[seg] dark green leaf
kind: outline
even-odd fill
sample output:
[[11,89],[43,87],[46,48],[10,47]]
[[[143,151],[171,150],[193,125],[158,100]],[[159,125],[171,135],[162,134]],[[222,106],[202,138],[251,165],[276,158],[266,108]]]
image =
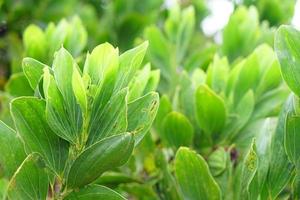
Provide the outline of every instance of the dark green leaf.
[[82,153],[79,156],[74,162],[72,166],[68,175],[67,185],[72,188],[81,187],[92,182],[97,179],[100,175],[106,171],[113,169],[122,165],[126,163],[130,156],[133,150],[134,144],[134,138],[132,134],[128,133],[117,135],[106,138],[96,143],[89,147]]
[[91,185],[89,186],[88,186],[79,190],[80,191],[75,191],[71,193],[66,197],[65,196],[65,200],[94,200],[98,199],[109,200],[126,200],[126,199],[116,192],[104,186],[96,185]]

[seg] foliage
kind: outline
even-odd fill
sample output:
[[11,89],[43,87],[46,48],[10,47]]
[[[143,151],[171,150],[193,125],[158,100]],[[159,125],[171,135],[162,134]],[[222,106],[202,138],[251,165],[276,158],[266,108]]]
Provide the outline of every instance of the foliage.
[[141,2],[136,0],[94,1],[34,1],[28,0],[12,2],[0,0],[0,124],[0,199],[77,199],[202,200],[239,200],[300,199],[300,184],[299,111],[300,85],[299,58],[300,32],[287,25],[277,26],[290,21],[294,7],[294,0],[285,2],[265,0],[235,1],[234,10],[223,30],[212,36],[205,35],[200,22],[209,14],[209,2],[203,0],[169,1],[158,0]]
[[[134,81],[146,51],[148,43],[144,43],[137,47],[127,51],[119,56],[118,49],[105,42],[97,47],[87,56],[82,72],[69,52],[62,47],[55,54],[52,68],[31,58],[25,58],[23,69],[32,89],[36,91],[36,97],[20,97],[12,100],[10,109],[17,133],[3,123],[1,133],[1,145],[14,144],[8,148],[4,148],[1,157],[1,164],[9,181],[6,195],[8,199],[19,199],[23,198],[46,199],[47,196],[56,199],[73,199],[86,194],[92,198],[124,199],[119,195],[106,187],[92,185],[94,181],[106,171],[120,166],[127,162],[134,148],[145,135],[155,117],[158,106],[158,95],[152,91],[156,86],[151,82],[145,82],[147,87],[139,88],[141,92],[136,94],[132,88],[140,87],[139,83]],[[150,70],[146,76],[152,75]],[[67,78],[65,74],[73,74]],[[90,185],[86,189],[85,185]]]

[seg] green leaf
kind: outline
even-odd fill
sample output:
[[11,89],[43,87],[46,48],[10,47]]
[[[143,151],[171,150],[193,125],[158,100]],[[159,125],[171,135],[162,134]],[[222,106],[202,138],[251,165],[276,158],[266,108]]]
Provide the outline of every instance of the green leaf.
[[157,89],[160,79],[160,70],[152,70],[150,73],[148,81],[143,92],[143,94],[146,94],[152,91],[155,91]]
[[87,112],[87,102],[88,104],[86,88],[83,77],[81,77],[79,70],[76,66],[74,66],[73,71],[72,79],[72,83],[73,91],[77,101],[80,106],[81,109],[84,114]]
[[[77,65],[70,54],[62,47],[56,54],[53,62],[54,78],[49,74],[48,70],[45,70],[44,79],[44,90],[46,98],[47,106],[47,119],[51,128],[59,135],[72,143],[76,143],[78,139],[81,132],[82,124],[82,112],[79,105],[76,100],[73,90],[72,81],[73,68],[78,66]],[[66,76],[67,73],[70,76]]]
[[77,56],[79,55],[86,45],[87,41],[87,31],[86,31],[84,26],[83,26],[82,22],[78,16],[74,16],[76,17],[73,17],[70,23],[68,24],[67,29],[67,34],[64,43],[64,45],[72,55]]
[[200,85],[202,86],[199,86],[195,93],[195,101],[196,115],[198,122],[200,126],[206,133],[210,135],[213,134],[218,134],[223,128],[225,124],[226,120],[226,110],[225,105],[223,99],[214,93],[209,87],[205,85]]
[[145,88],[150,77],[150,64],[147,64],[142,70],[137,73],[137,74],[129,84],[129,94],[128,101],[130,102],[136,99],[137,98],[141,97]]
[[155,118],[159,105],[159,97],[158,93],[154,92],[151,92],[139,98],[132,102],[128,104],[128,126],[127,131],[128,131],[134,134],[136,144],[138,144],[142,139],[151,127],[152,124]]
[[255,139],[253,139],[252,143],[248,152],[246,155],[242,165],[241,185],[240,190],[241,188],[240,195],[240,199],[248,199],[250,194],[249,193],[249,188],[252,181],[254,177],[257,170],[258,164],[258,160],[256,148]]
[[175,161],[175,174],[181,190],[183,194],[184,199],[195,200],[221,200],[221,193],[219,187],[213,178],[209,170],[208,166],[206,162],[200,155],[193,151],[185,147],[180,147],[176,154]]
[[[280,66],[278,61],[276,59],[265,71],[265,72],[261,78],[260,82],[257,88],[256,94],[257,94],[256,96],[260,95],[269,90],[274,89],[279,86],[279,85],[282,81],[280,70]],[[261,66],[264,67],[266,66]]]
[[160,98],[160,102],[159,106],[155,120],[154,125],[155,123],[155,127],[159,130],[163,129],[162,128],[162,122],[164,118],[168,113],[172,111],[172,107],[171,103],[169,99],[166,95],[164,95]]
[[252,6],[248,8],[241,6],[231,15],[229,20],[227,24],[224,28],[222,36],[223,39],[222,50],[223,53],[228,56],[229,60],[232,61],[240,56],[248,55],[257,43],[257,38],[259,27],[259,16],[256,8]]
[[46,120],[45,111],[46,107],[45,102],[46,101],[38,99],[34,97],[22,97],[14,99],[11,103],[11,111],[18,134],[19,134],[24,142],[27,152],[28,153],[32,152],[36,152],[40,154],[43,158],[48,166],[59,175],[64,170],[65,164],[68,154],[68,143],[57,136],[51,129],[48,124]]
[[26,156],[24,149],[24,146],[20,139],[17,135],[16,132],[1,121],[0,122],[0,143],[1,147],[0,162],[1,168],[3,168],[4,174],[6,177],[11,178],[11,177],[25,158]]
[[7,195],[8,199],[14,200],[29,199],[47,199],[48,186],[49,182],[48,177],[45,170],[42,166],[41,161],[36,154],[31,154],[27,156],[27,157],[18,169],[10,181],[8,187]]
[[48,68],[48,66],[32,58],[26,57],[28,58],[24,58],[22,62],[23,70],[24,73],[32,89],[34,90],[36,89],[41,78],[43,74],[43,70],[45,67]]
[[90,55],[88,54],[84,68],[84,74],[88,74],[89,75],[91,79],[91,83],[95,85],[99,85],[102,80],[101,84],[105,84],[107,83],[103,82],[108,75],[114,71],[118,69],[119,61],[119,53],[118,49],[116,49],[111,45],[108,43],[103,43],[94,48]]
[[120,57],[119,66],[118,76],[116,82],[115,87],[114,89],[115,93],[122,89],[122,88],[126,87],[133,77],[140,66],[142,62],[146,52],[148,46],[148,42],[146,41],[140,45],[123,53]]
[[134,144],[134,138],[132,134],[128,133],[117,135],[106,138],[96,143],[89,147],[82,153],[79,156],[74,162],[72,166],[68,175],[67,183],[68,187],[74,188],[83,186],[92,182],[97,179],[100,175],[106,171],[111,170],[122,165],[126,163],[130,156],[133,150]]
[[106,172],[93,183],[95,184],[104,185],[113,187],[117,185],[131,183],[142,183],[142,181],[137,178],[132,176],[133,175],[123,173],[121,172],[116,172],[112,171],[110,172]]
[[154,157],[155,159],[155,164],[160,170],[160,176],[162,177],[160,181],[159,179],[159,184],[161,187],[161,193],[165,195],[163,196],[167,199],[177,200],[181,200],[183,198],[180,198],[179,189],[176,183],[175,177],[174,177],[170,168],[169,167],[168,158],[165,151],[164,151],[157,149],[156,148]]
[[257,159],[258,159],[257,171],[250,185],[249,191],[250,199],[255,199],[259,198],[259,195],[262,199],[262,193],[265,182],[266,181],[269,169],[271,154],[271,141],[276,127],[277,121],[269,118],[267,118],[264,122],[260,128],[257,135],[256,146]]
[[94,115],[91,119],[89,129],[89,136],[87,144],[90,145],[108,136],[114,135],[122,132],[126,131],[128,123],[127,120],[127,100],[128,88],[124,88],[111,98],[109,102],[105,106],[104,108]]
[[300,96],[300,72],[299,68],[300,62],[299,48],[300,44],[300,32],[290,26],[288,26],[282,25],[277,31],[275,38],[275,42],[274,44],[276,53],[280,63],[282,75],[287,84],[293,92],[299,96]]
[[23,39],[26,55],[27,56],[32,57],[36,59],[44,61],[47,57],[47,41],[44,33],[38,26],[34,25],[29,25],[25,30],[23,35]]
[[126,199],[116,192],[104,186],[98,185],[91,185],[89,186],[88,186],[79,190],[80,191],[75,191],[71,193],[66,197],[64,198],[67,200],[92,200],[96,199],[111,200],[126,200]]
[[74,124],[72,124],[72,122],[70,118],[70,112],[73,112],[73,110],[69,111],[71,110],[66,109],[65,103],[62,95],[60,91],[57,87],[53,76],[50,74],[48,69],[44,69],[43,89],[45,94],[46,100],[46,115],[47,121],[52,130],[60,137],[74,144],[77,142],[77,137],[78,137],[75,131]]
[[166,115],[166,116],[163,121],[162,128],[163,132],[159,134],[165,142],[166,143],[172,147],[178,148],[181,146],[191,146],[192,144],[194,134],[194,130],[192,125],[186,116],[178,112],[173,111]]
[[284,146],[285,125],[287,113],[293,109],[293,98],[289,97],[281,112],[279,116],[277,128],[275,133],[272,139],[271,146],[271,156],[269,170],[266,183],[267,186],[268,196],[271,199],[275,199],[288,183],[290,179],[293,169],[293,167],[286,154]]
[[183,10],[181,14],[181,18],[179,22],[178,29],[176,36],[176,57],[178,61],[179,64],[182,59],[183,59],[185,55],[189,44],[191,39],[194,32],[195,22],[195,13],[194,8],[193,6],[189,6]]
[[168,80],[172,77],[170,77],[170,72],[172,71],[171,67],[170,50],[169,45],[166,39],[162,33],[158,28],[154,26],[150,26],[145,29],[145,38],[150,41],[149,42],[149,50],[147,55],[151,61],[152,64],[161,71],[163,77]]
[[254,95],[252,90],[249,90],[243,97],[235,108],[233,108],[233,112],[232,116],[228,119],[229,123],[226,126],[224,130],[224,137],[226,137],[229,139],[234,139],[242,128],[246,125],[250,118],[254,110],[255,102]]
[[300,138],[300,116],[297,116],[290,112],[290,113],[287,114],[286,121],[285,133],[284,142],[286,152],[290,161],[295,165],[300,165],[299,160],[300,162],[300,144],[299,146]]
[[253,53],[246,59],[243,65],[240,70],[239,75],[235,84],[234,95],[234,104],[237,104],[241,98],[245,95],[248,90],[251,89],[254,91],[257,85],[259,78],[260,68],[259,70],[258,56],[254,53]]
[[214,177],[217,176],[218,176],[224,172],[227,166],[227,153],[223,147],[219,148],[210,154],[210,155],[207,161],[209,166],[210,170]]
[[9,80],[6,84],[5,87],[5,91],[9,93],[10,95],[18,97],[19,96],[31,96],[35,93],[34,92],[28,82],[28,81],[23,73],[19,72],[21,73],[16,73],[12,75],[11,75]]
[[49,56],[53,56],[53,55],[56,51],[60,49],[63,44],[68,33],[68,22],[64,19],[63,19],[59,21],[59,22],[56,27],[53,23],[50,23],[47,28],[46,32],[49,48]]
[[272,116],[277,116],[279,113],[283,103],[287,98],[290,92],[285,85],[284,87],[279,87],[277,88],[264,93],[259,100],[257,100],[254,112],[253,111],[252,119],[257,119]]
[[225,91],[225,90],[227,83],[229,71],[229,66],[228,61],[226,57],[220,58],[217,54],[214,58],[213,62],[209,67],[207,71],[207,75],[206,82],[212,89],[214,91],[217,93],[221,93],[221,92]]
[[[113,96],[114,88],[118,73],[119,65],[118,49],[116,49],[108,43],[105,43],[98,46],[92,51],[91,55],[88,55],[86,61],[84,68],[84,76],[88,75],[91,79],[91,83],[90,88],[88,92],[93,98],[90,117],[92,120],[89,126],[89,131],[94,131],[98,129],[100,124],[98,122],[99,118],[104,118],[104,111],[113,103],[110,101],[115,101]],[[99,133],[92,132],[92,134],[97,134]],[[120,95],[119,93],[115,95]]]

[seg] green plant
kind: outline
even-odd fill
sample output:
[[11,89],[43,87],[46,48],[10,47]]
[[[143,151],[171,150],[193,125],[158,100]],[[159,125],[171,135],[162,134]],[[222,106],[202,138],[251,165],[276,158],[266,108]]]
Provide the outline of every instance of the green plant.
[[[24,58],[23,63],[23,69],[32,89],[36,91],[36,97],[20,97],[12,100],[10,110],[15,124],[16,132],[1,122],[0,141],[2,145],[11,145],[10,148],[4,148],[0,158],[1,165],[4,169],[5,177],[10,180],[7,186],[6,197],[10,199],[76,199],[86,195],[94,199],[124,199],[120,195],[108,188],[92,183],[106,171],[111,170],[126,163],[132,153],[133,149],[145,135],[154,120],[158,106],[158,95],[151,91],[156,88],[157,82],[153,81],[153,74],[149,68],[140,70],[144,75],[141,80],[139,69],[149,43],[145,42],[139,46],[126,52],[119,56],[118,49],[107,43],[99,45],[87,56],[82,72],[69,52],[62,47],[55,54],[54,60],[51,68],[31,58]],[[142,86],[139,81],[144,82]]]
[[[251,5],[255,5],[257,8],[259,12],[260,18],[262,20],[267,20],[271,25],[272,26],[277,26],[281,24],[290,22],[293,16],[295,4],[297,2],[294,0],[288,0],[283,3],[279,0],[242,0],[241,2],[247,6]],[[238,2],[238,1],[234,0],[237,2]]]
[[[53,23],[49,23],[45,31],[44,31],[39,27],[32,24],[28,26],[23,33],[24,53],[25,58],[27,56],[38,60],[46,64],[50,64],[49,62],[56,51],[63,45],[71,54],[73,56],[78,59],[78,58],[85,47],[87,42],[87,34],[86,30],[82,24],[81,20],[75,16],[69,21],[63,19],[56,25]],[[12,96],[33,95],[34,91],[30,87],[24,73],[22,71],[15,69],[9,79],[5,86],[5,90]]]
[[196,25],[196,17],[195,8],[191,5],[182,9],[178,3],[174,3],[174,5],[168,9],[168,18],[163,23],[161,28],[159,25],[153,25],[146,28],[144,32],[144,36],[149,42],[149,50],[147,54],[148,60],[152,63],[154,68],[160,69],[161,73],[161,78],[158,90],[162,93],[167,94],[170,96],[174,95],[176,87],[178,84],[178,79],[174,78],[181,74],[183,70],[190,72],[199,67],[205,69],[212,59],[216,49],[215,45],[211,44],[212,42],[205,40],[203,35]]
[[[299,98],[300,94],[299,92],[300,74],[299,65],[300,61],[300,57],[298,53],[300,46],[300,39],[299,41],[300,32],[293,28],[289,26],[281,26],[278,30],[275,39],[275,49],[279,60],[281,65],[281,69],[282,75],[287,84],[293,93],[290,98],[288,103],[289,103],[284,116],[284,120],[281,121],[281,126],[284,127],[283,144],[284,149],[289,161],[288,162],[293,168],[293,175],[291,179],[293,195],[293,199],[299,199],[300,195],[300,184],[299,180],[300,172],[300,166],[299,133],[300,129],[299,112]],[[283,173],[291,173],[285,167]]]
[[230,17],[230,18],[222,33],[222,37],[223,41],[221,45],[221,50],[224,55],[228,57],[229,61],[231,62],[240,57],[245,56],[252,52],[256,46],[263,43],[267,43],[273,46],[273,39],[274,29],[270,29],[268,24],[264,22],[260,23],[258,13],[256,7],[252,6],[248,8],[243,6],[239,6],[234,12]]

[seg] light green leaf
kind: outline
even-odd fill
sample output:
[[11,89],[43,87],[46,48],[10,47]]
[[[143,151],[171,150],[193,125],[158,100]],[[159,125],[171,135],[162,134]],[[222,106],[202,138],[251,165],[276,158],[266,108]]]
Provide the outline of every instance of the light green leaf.
[[24,161],[18,169],[10,181],[8,187],[7,195],[8,199],[12,200],[35,199],[43,199],[43,200],[47,198],[48,186],[49,183],[48,178],[48,174],[47,176],[46,171],[42,166],[42,162],[39,157],[35,154],[30,154]]
[[200,155],[193,151],[185,147],[180,147],[176,154],[175,161],[175,174],[181,190],[183,194],[184,199],[195,200],[221,200],[221,193],[219,187],[213,178],[209,170],[209,168],[206,162]]
[[209,166],[210,170],[214,177],[218,176],[224,172],[227,166],[227,161],[228,155],[224,148],[221,147],[221,148],[216,149],[215,151],[211,153],[207,161]]
[[162,33],[158,28],[154,26],[150,26],[145,29],[145,36],[148,41],[149,39],[149,50],[147,55],[151,61],[151,62],[154,66],[156,68],[160,69],[162,75],[165,79],[170,80],[170,72],[172,71],[171,67],[170,50],[169,45],[166,39]]
[[155,91],[157,89],[160,79],[160,70],[152,70],[150,73],[148,81],[143,92],[144,95],[152,91]]
[[59,21],[59,22],[56,27],[55,25],[50,23],[48,27],[47,28],[46,32],[49,48],[49,56],[53,56],[53,55],[63,44],[68,33],[68,22],[64,19],[63,19]]
[[[119,60],[119,53],[118,49],[116,49],[111,45],[108,43],[103,43],[94,48],[90,55],[88,54],[84,68],[84,74],[88,74],[90,76],[91,80],[91,84],[98,85],[99,85],[102,80],[102,84],[107,84],[104,81],[110,73],[116,73],[112,71],[114,71],[118,70]],[[110,86],[113,87],[113,85]]]
[[36,89],[41,78],[43,74],[43,70],[45,67],[48,68],[48,66],[32,58],[26,57],[28,58],[24,58],[22,62],[23,71],[32,89],[34,90]]
[[162,133],[160,133],[160,135],[167,145],[169,145],[172,147],[178,148],[181,146],[191,146],[192,144],[194,134],[194,130],[192,125],[186,116],[178,112],[173,111],[166,115],[163,121],[162,128]]
[[252,90],[249,90],[243,97],[235,108],[233,108],[233,113],[229,119],[229,123],[226,126],[223,133],[225,138],[226,137],[229,139],[234,139],[242,128],[246,125],[250,118],[254,110],[255,102],[254,95]]
[[68,175],[67,183],[68,187],[74,188],[83,186],[92,182],[98,178],[103,172],[113,169],[122,165],[126,163],[130,156],[133,150],[134,144],[134,138],[132,134],[128,133],[117,135],[106,138],[96,143],[89,147],[82,153],[79,156],[74,162],[72,166]]
[[129,84],[129,94],[128,101],[130,102],[136,99],[137,98],[141,97],[145,88],[150,77],[151,68],[150,70],[150,64],[147,64],[142,70],[137,73],[137,74]]
[[229,65],[228,61],[226,57],[221,58],[217,55],[215,55],[213,62],[209,67],[207,71],[207,75],[206,82],[216,93],[220,93],[224,91],[226,91],[225,90],[227,83],[229,71]]
[[79,55],[86,45],[87,41],[87,32],[84,27],[82,23],[82,22],[78,16],[74,16],[71,21],[68,25],[67,30],[66,29],[67,33],[64,43],[64,44],[66,48],[73,56],[77,56]]
[[280,111],[281,108],[283,103],[287,98],[290,92],[285,85],[284,87],[279,87],[277,88],[264,93],[259,100],[256,101],[256,104],[255,109],[252,116],[252,119],[257,119],[272,116],[277,116]]
[[228,56],[229,60],[232,61],[240,56],[244,56],[250,53],[255,46],[257,42],[257,38],[258,34],[257,34],[259,27],[259,16],[256,8],[252,6],[248,8],[241,6],[231,15],[229,20],[223,31],[222,38],[223,43],[221,48],[223,53]]
[[[279,86],[279,85],[282,81],[281,75],[279,62],[276,59],[265,71],[263,75],[257,88],[256,95],[258,97],[269,90],[274,89]],[[265,67],[267,66],[263,66],[261,67]]]
[[[69,135],[68,141],[75,143],[79,136],[81,132],[82,124],[82,112],[79,105],[76,100],[73,90],[72,81],[72,76],[74,67],[77,67],[75,62],[69,52],[62,47],[55,55],[53,63],[54,78],[54,82],[50,80],[48,84],[44,82],[44,91],[48,94],[46,98],[47,104],[47,119],[50,120],[49,124],[53,130],[61,129],[59,135]],[[63,107],[63,111],[66,112],[66,116],[61,116],[61,110],[59,110],[59,107]],[[63,101],[61,98],[57,99],[51,96],[56,96],[60,91]],[[61,124],[59,125],[63,127],[57,127],[56,124]],[[43,81],[48,82],[45,77]],[[54,92],[58,90],[59,92]],[[57,87],[57,89],[54,88]]]
[[275,38],[275,42],[274,44],[276,53],[280,63],[282,75],[287,84],[293,92],[299,96],[300,96],[300,72],[299,68],[300,62],[299,48],[300,44],[300,32],[290,26],[288,26],[282,25],[277,31]]
[[26,55],[27,56],[32,57],[39,60],[45,61],[47,57],[47,50],[48,46],[47,45],[47,41],[44,33],[42,30],[42,29],[35,25],[29,25],[25,30],[23,35],[23,39]]
[[146,41],[140,45],[123,53],[120,57],[119,66],[118,76],[116,82],[115,87],[114,89],[115,93],[122,89],[122,88],[126,87],[133,77],[138,69],[139,69],[145,55],[148,46],[148,42]]
[[79,70],[76,66],[74,66],[73,71],[72,79],[72,83],[73,91],[77,101],[80,106],[83,113],[86,114],[87,110],[87,96],[86,87],[84,82],[83,77],[81,77]]
[[98,185],[92,185],[88,186],[79,190],[80,191],[75,191],[69,194],[65,199],[66,200],[93,200],[97,199],[110,200],[126,200],[126,199],[116,192],[104,186]]
[[40,154],[43,158],[48,166],[59,175],[63,171],[68,154],[68,143],[57,136],[51,129],[48,124],[46,120],[45,112],[46,108],[45,101],[38,99],[34,97],[21,97],[14,99],[11,103],[11,111],[18,134],[19,134],[24,142],[27,152],[28,153],[32,152],[36,152]]
[[199,86],[195,93],[195,101],[196,115],[198,122],[200,126],[206,133],[210,135],[213,134],[219,134],[220,132],[223,128],[225,124],[226,120],[226,110],[223,99],[214,93],[209,87],[205,85],[200,85],[202,86]]
[[74,124],[72,124],[72,122],[70,118],[70,112],[74,112],[71,109],[71,111],[66,109],[65,103],[62,95],[60,91],[57,87],[53,76],[50,74],[48,69],[44,69],[43,89],[45,94],[46,102],[46,115],[47,121],[52,130],[60,137],[74,144],[78,141],[78,136],[75,131]]
[[259,66],[258,59],[259,59],[257,55],[254,53],[247,58],[246,59],[243,65],[240,70],[239,75],[235,84],[234,95],[234,104],[237,104],[242,97],[246,94],[249,89],[252,89],[254,92],[258,83],[260,71]]
[[16,132],[1,121],[0,122],[0,144],[1,148],[0,161],[1,168],[3,168],[4,174],[6,177],[11,178],[11,177],[25,158],[26,156],[24,149],[24,146],[20,139],[17,135]]
[[176,22],[179,22],[178,29],[176,36],[176,57],[179,64],[184,57],[186,53],[187,48],[191,40],[192,36],[194,32],[195,22],[195,13],[194,8],[193,6],[189,6],[182,11],[181,15],[181,19],[178,21]]
[[128,126],[127,131],[133,133],[135,137],[135,141],[137,145],[138,144],[149,130],[155,118],[159,105],[159,97],[158,93],[154,92],[151,92],[139,98],[132,102],[128,104]]
[[156,128],[160,131],[162,128],[162,123],[164,118],[168,113],[172,111],[172,107],[171,103],[169,99],[166,95],[165,95],[160,98],[160,102],[156,117],[154,123]]

